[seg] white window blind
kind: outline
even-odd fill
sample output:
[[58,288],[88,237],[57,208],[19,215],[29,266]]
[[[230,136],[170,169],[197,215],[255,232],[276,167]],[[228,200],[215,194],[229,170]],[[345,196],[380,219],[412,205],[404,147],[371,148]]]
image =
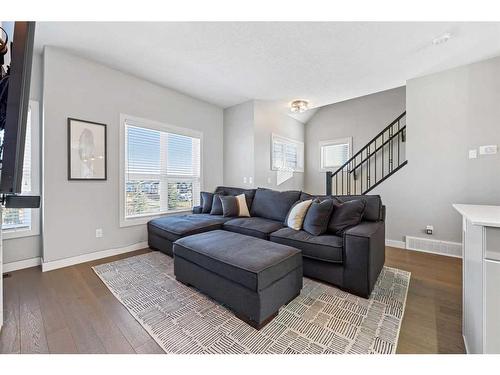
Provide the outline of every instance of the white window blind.
[[201,174],[200,169],[200,157],[201,139],[166,131],[162,131],[140,126],[135,123],[125,121],[125,218],[131,218],[187,210],[199,204]]
[[[7,208],[3,210],[2,223],[2,230],[4,231],[13,232],[31,230],[32,222],[32,214],[31,209],[9,209]],[[32,191],[32,135],[31,107],[28,111],[25,145],[23,165],[22,185],[21,192],[30,194]]]
[[272,155],[272,170],[284,171],[303,172],[304,164],[304,146],[303,142],[292,140],[278,135],[272,134],[272,147],[271,151]]
[[346,139],[330,141],[325,141],[320,143],[320,148],[321,170],[330,170],[341,167],[345,163],[349,160],[350,156],[351,148],[351,143],[350,138],[346,138]]

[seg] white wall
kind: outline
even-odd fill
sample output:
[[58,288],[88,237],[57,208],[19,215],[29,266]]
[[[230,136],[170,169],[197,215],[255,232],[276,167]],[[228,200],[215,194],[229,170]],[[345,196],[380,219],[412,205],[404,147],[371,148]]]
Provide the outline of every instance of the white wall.
[[289,180],[279,184],[278,174],[279,172],[271,170],[271,138],[273,133],[279,135],[304,143],[305,135],[304,124],[292,118],[286,114],[289,108],[282,102],[256,100],[254,102],[255,110],[254,114],[255,118],[254,122],[255,132],[254,134],[255,140],[254,152],[255,156],[255,170],[254,187],[265,187],[280,190],[303,190],[304,186],[304,173],[295,171]]
[[253,180],[255,171],[254,154],[254,101],[249,101],[244,103],[227,108],[224,111],[224,185],[240,187],[247,186],[254,186],[250,182],[250,176]]
[[[287,115],[288,108],[283,106],[283,102],[255,100],[233,106],[224,110],[224,184],[230,186],[263,187],[281,190],[302,190],[304,186],[304,172],[294,172],[284,183],[278,179],[278,172],[271,169],[271,140],[272,134],[280,135],[297,141],[304,142],[304,125],[300,122]],[[247,178],[252,176],[252,182]],[[247,183],[243,183],[246,176]]]
[[[203,189],[212,190],[223,181],[223,110],[215,106],[123,73],[52,47],[46,47],[44,54],[44,154],[43,201],[44,211],[43,254],[44,262],[57,260],[103,250],[122,247],[147,240],[146,225],[121,228],[119,222],[119,126],[120,112],[173,125],[197,130],[204,133],[203,157]],[[67,181],[67,120],[68,116],[107,124],[108,138],[108,181]],[[95,228],[103,228],[103,238],[95,238]]]

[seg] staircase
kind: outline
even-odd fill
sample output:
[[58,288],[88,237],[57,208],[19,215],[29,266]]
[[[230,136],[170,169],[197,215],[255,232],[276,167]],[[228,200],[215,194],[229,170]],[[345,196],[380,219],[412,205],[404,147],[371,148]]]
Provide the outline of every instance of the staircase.
[[336,171],[332,172],[330,171],[326,172],[326,195],[348,195],[365,194],[369,192],[407,164],[405,143],[406,141],[406,110],[393,121]]

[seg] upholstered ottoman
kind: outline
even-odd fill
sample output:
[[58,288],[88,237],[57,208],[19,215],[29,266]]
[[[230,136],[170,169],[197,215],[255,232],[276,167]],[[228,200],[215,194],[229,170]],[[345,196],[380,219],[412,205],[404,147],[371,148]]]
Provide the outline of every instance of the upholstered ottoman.
[[295,248],[240,234],[219,230],[183,237],[175,242],[173,246],[175,275],[178,281],[196,288],[232,310],[235,315],[255,328],[260,329],[277,315],[279,308],[292,300],[299,294],[302,287],[302,259],[301,252]]

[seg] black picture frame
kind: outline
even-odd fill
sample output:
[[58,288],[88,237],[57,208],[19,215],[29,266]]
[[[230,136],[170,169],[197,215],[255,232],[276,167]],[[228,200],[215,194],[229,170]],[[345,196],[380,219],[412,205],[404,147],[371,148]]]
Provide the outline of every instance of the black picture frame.
[[[68,117],[67,122],[67,127],[68,131],[67,138],[67,145],[68,159],[67,157],[68,165],[67,163],[68,179],[70,181],[107,181],[107,125],[103,123],[94,122],[71,117]],[[88,124],[89,127],[96,126],[103,126],[103,139],[100,141],[103,145],[103,150],[96,150],[98,151],[102,151],[102,155],[98,155],[98,158],[103,157],[103,173],[102,177],[96,177],[92,176],[88,177],[84,177],[81,175],[75,174],[73,166],[76,161],[72,159],[72,135],[75,131],[75,129],[71,129],[78,123],[81,127],[81,124]],[[90,133],[93,138],[94,134]]]

